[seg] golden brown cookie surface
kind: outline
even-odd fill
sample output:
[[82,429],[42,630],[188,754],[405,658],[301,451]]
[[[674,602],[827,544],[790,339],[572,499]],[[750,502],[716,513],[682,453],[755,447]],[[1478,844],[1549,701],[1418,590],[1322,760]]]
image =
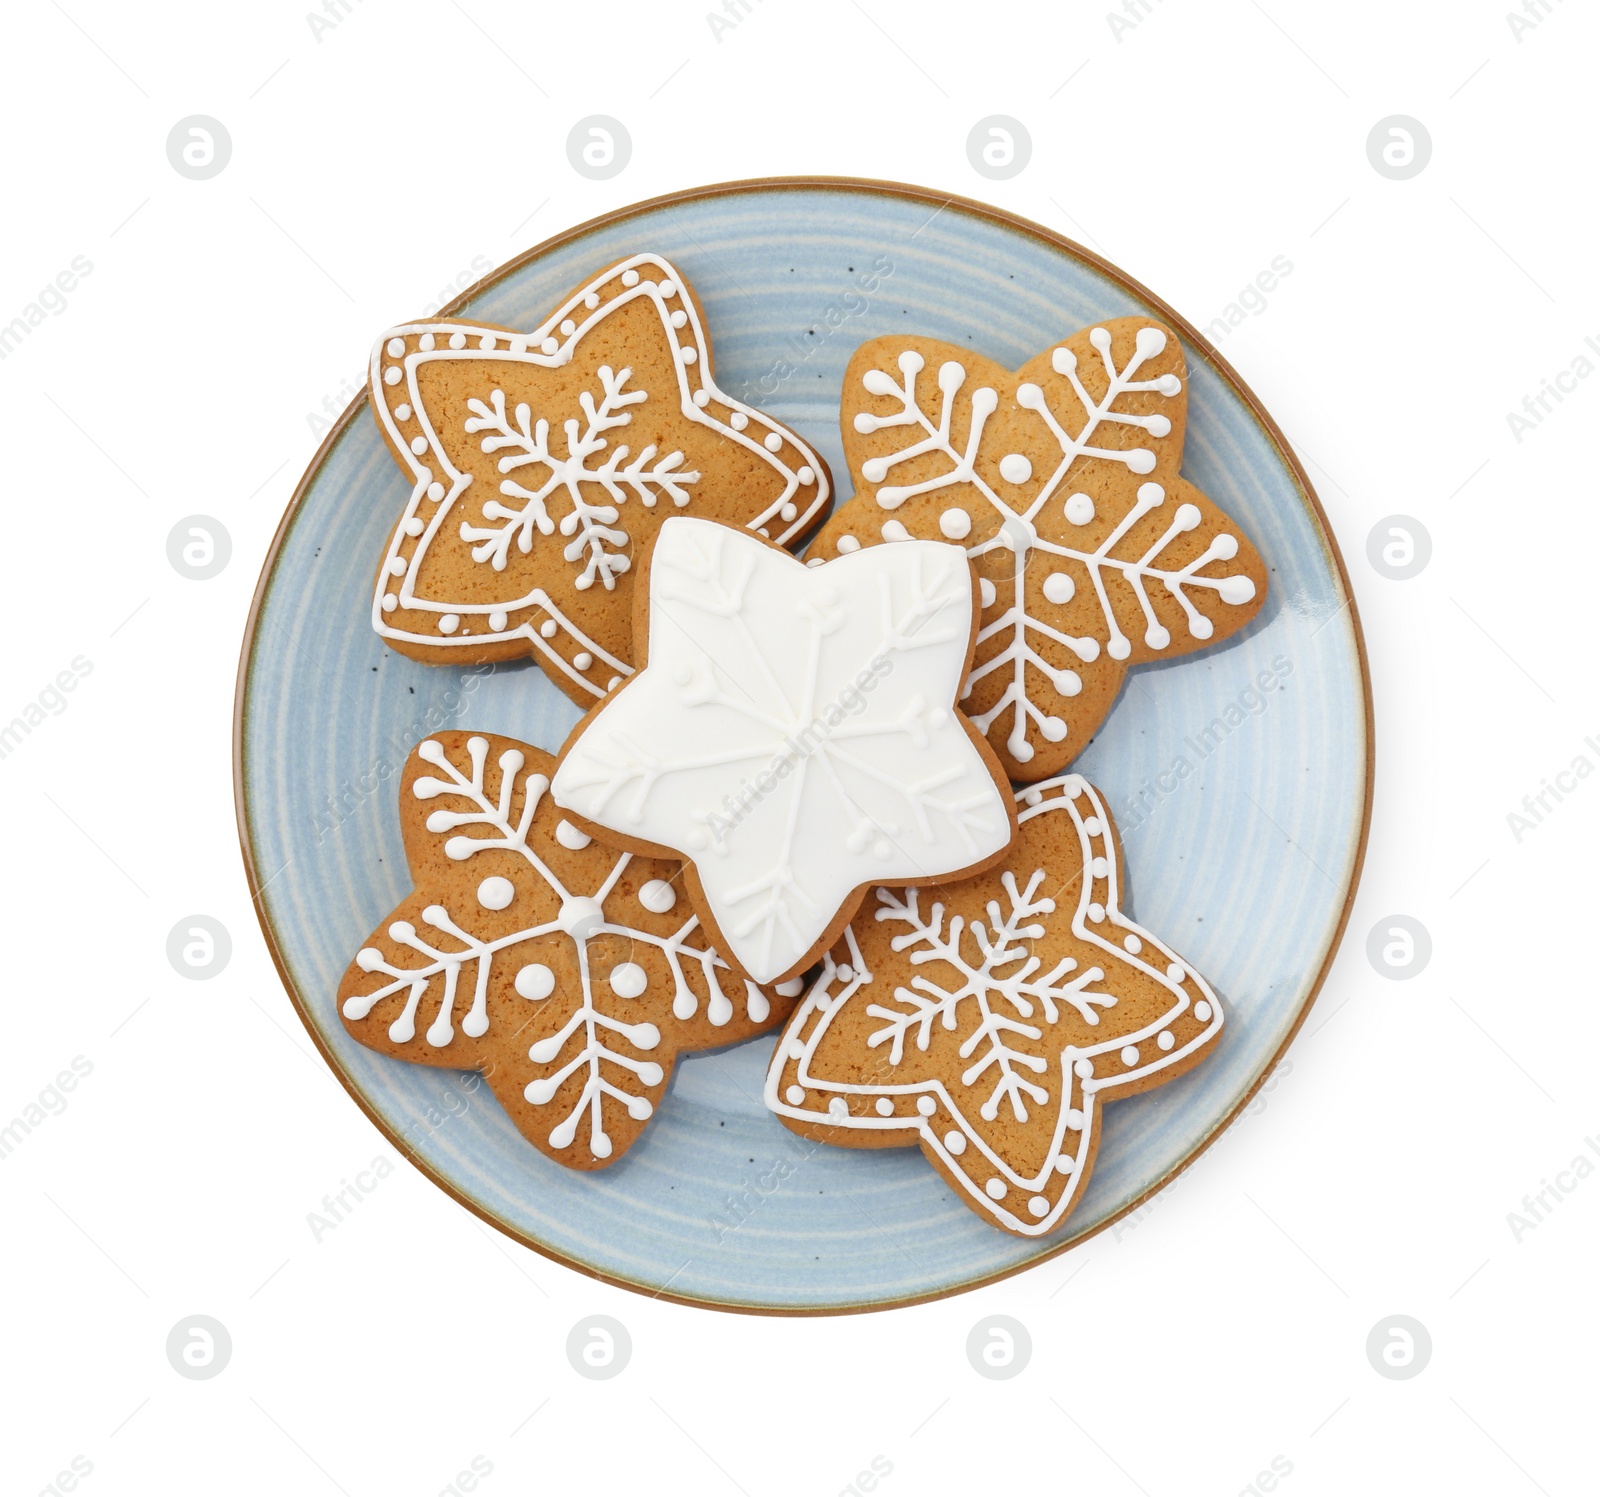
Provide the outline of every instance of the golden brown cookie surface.
[[428,663],[477,663],[533,655],[571,699],[587,707],[630,670],[631,569],[644,543],[668,514],[687,513],[752,527],[780,544],[797,545],[825,512],[831,491],[826,465],[793,431],[721,392],[713,380],[711,339],[693,290],[661,256],[639,254],[613,265],[570,293],[541,326],[529,332],[447,318],[404,324],[386,331],[372,354],[369,387],[379,430],[414,487],[380,561],[373,603],[373,626],[397,651]]
[[1001,868],[939,889],[877,890],[835,945],[776,1047],[765,1089],[766,1104],[792,1130],[827,1143],[864,1148],[920,1144],[925,1156],[971,1209],[1015,1235],[1040,1236],[1059,1225],[1081,1196],[1094,1164],[1104,1103],[1160,1085],[1199,1063],[1221,1035],[1223,1012],[1205,980],[1157,938],[1122,913],[1121,855],[1114,826],[1099,793],[1078,775],[1030,787],[1018,796],[1019,836]]
[[965,546],[979,575],[983,610],[976,657],[961,705],[985,733],[1013,780],[1038,780],[1061,772],[1085,745],[1112,706],[1128,665],[1173,657],[1225,638],[1248,623],[1264,603],[1267,569],[1238,526],[1180,474],[1187,401],[1186,370],[1178,338],[1145,317],[1109,320],[1065,339],[1013,372],[963,347],[908,335],[877,338],[857,349],[844,378],[840,425],[856,494],[829,519],[807,554],[824,559],[865,546],[914,538],[950,540]]
[[551,756],[516,740],[453,731],[424,740],[407,760],[400,786],[402,829],[415,889],[379,926],[347,970],[337,996],[344,1025],[361,1044],[400,1059],[482,1073],[523,1136],[552,1159],[573,1168],[598,1169],[632,1145],[659,1103],[678,1053],[740,1040],[782,1021],[794,1001],[747,984],[711,950],[681,888],[681,864],[606,850],[577,831],[548,796]]

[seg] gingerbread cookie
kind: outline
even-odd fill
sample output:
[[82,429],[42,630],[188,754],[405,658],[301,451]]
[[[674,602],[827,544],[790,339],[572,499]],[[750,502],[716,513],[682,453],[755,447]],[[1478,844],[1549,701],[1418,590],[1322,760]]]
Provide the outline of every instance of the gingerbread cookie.
[[406,762],[400,783],[401,823],[415,888],[379,926],[345,973],[337,1000],[347,1030],[361,1043],[395,1058],[482,1073],[522,1134],[549,1158],[576,1169],[598,1169],[627,1151],[654,1112],[678,1053],[740,1040],[782,1021],[801,984],[767,993],[733,973],[710,946],[683,892],[679,864],[602,849],[564,817],[548,795],[551,756],[513,739],[441,732],[419,745]]
[[965,546],[979,575],[984,621],[962,702],[1015,780],[1037,780],[1059,773],[1082,750],[1110,709],[1129,665],[1183,654],[1223,639],[1250,622],[1265,601],[1266,567],[1239,527],[1180,475],[1187,396],[1183,353],[1177,337],[1145,318],[1119,318],[1061,340],[1014,373],[966,348],[908,335],[867,341],[852,357],[844,379],[841,426],[856,495],[830,518],[807,555],[824,559],[886,542],[941,538]]
[[482,663],[533,654],[556,685],[585,707],[631,670],[631,567],[664,517],[681,512],[743,524],[783,545],[798,545],[826,512],[831,487],[826,466],[793,432],[717,388],[703,312],[683,276],[660,256],[639,253],[610,267],[571,293],[542,325],[529,332],[452,319],[402,324],[379,338],[370,365],[371,403],[385,439],[414,489],[386,545],[373,598],[373,627],[401,653],[428,663]]
[[977,613],[973,574],[960,547],[923,541],[846,556],[813,570],[752,533],[700,519],[673,517],[659,528],[636,603],[639,673],[581,721],[563,748],[551,793],[597,837],[638,852],[687,858],[684,883],[718,950],[758,982],[785,981],[803,972],[832,942],[870,886],[956,879],[988,866],[1004,853],[1014,834],[1013,801],[994,754],[953,703],[971,659]]
[[971,1210],[1012,1233],[1035,1237],[1056,1228],[1080,1198],[1094,1165],[1103,1103],[1158,1086],[1195,1066],[1216,1043],[1224,1023],[1221,1007],[1205,980],[1156,937],[1122,913],[1121,855],[1113,822],[1097,790],[1072,774],[1019,793],[1019,838],[1001,868],[941,889],[877,890],[834,947],[775,1050],[765,1089],[766,1105],[797,1133],[853,1148],[920,1144],[924,1154]]

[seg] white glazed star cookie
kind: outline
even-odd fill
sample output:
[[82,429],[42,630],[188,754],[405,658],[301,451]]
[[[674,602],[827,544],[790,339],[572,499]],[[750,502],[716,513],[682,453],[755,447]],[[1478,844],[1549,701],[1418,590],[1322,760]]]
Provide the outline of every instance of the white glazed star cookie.
[[688,858],[684,880],[717,948],[757,982],[782,981],[802,973],[831,943],[870,885],[938,882],[986,867],[1005,851],[1015,831],[1011,797],[993,753],[953,703],[971,657],[976,614],[972,574],[961,549],[936,542],[877,549],[812,569],[749,533],[681,516],[664,523],[647,561],[648,595],[640,595],[636,642],[643,669],[577,726],[564,747],[551,789],[557,801],[599,837],[631,850]]

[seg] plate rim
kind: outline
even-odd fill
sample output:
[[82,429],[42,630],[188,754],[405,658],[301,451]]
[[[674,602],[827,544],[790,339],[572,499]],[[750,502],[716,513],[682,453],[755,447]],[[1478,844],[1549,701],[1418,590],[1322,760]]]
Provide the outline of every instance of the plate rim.
[[949,207],[1032,238],[1081,261],[1153,309],[1216,372],[1246,408],[1292,478],[1347,600],[1359,668],[1365,744],[1363,802],[1355,852],[1339,917],[1307,994],[1283,1039],[1239,1100],[1167,1171],[1115,1214],[1010,1267],[927,1292],[849,1303],[791,1306],[714,1299],[674,1292],[608,1271],[540,1242],[468,1196],[396,1131],[357,1085],[323,1037],[292,978],[267,907],[255,855],[245,777],[246,710],[260,619],[285,545],[304,500],[338,442],[370,401],[365,387],[334,422],[299,479],[267,549],[244,624],[232,712],[231,766],[236,826],[252,905],[278,976],[313,1044],[345,1091],[391,1145],[438,1188],[480,1220],[543,1257],[611,1286],[697,1309],[780,1317],[864,1314],[919,1305],[984,1288],[1059,1257],[1131,1215],[1193,1165],[1237,1119],[1287,1053],[1320,994],[1344,939],[1364,870],[1374,799],[1375,754],[1373,694],[1365,635],[1343,554],[1308,475],[1279,426],[1243,378],[1189,320],[1125,271],[1076,241],[1011,211],[961,195],[889,180],[827,175],[798,175],[741,179],[673,191],[613,209],[553,234],[493,269],[442,306],[435,315],[448,318],[502,280],[554,250],[652,211],[719,197],[778,191],[835,191],[903,199],[932,207],[930,219]]

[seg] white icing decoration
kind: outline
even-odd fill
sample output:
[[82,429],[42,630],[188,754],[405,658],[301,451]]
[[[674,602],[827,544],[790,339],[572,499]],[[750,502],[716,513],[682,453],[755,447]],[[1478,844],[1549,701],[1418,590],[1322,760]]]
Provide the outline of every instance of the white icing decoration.
[[1070,575],[1063,572],[1052,572],[1045,578],[1042,588],[1046,600],[1059,606],[1069,601],[1075,595],[1075,585]]
[[614,992],[620,997],[628,999],[637,998],[643,994],[647,985],[647,976],[644,969],[636,963],[626,962],[619,965],[612,970],[609,981]]
[[665,914],[675,906],[677,898],[676,892],[671,884],[662,880],[650,880],[639,890],[639,899],[641,904],[652,913]]
[[484,908],[497,911],[507,908],[514,898],[515,890],[511,881],[501,876],[492,876],[483,880],[477,888],[476,895],[478,901]]
[[[1009,870],[1000,876],[1005,899],[988,902],[985,921],[948,913],[934,891],[877,889],[871,918],[899,928],[894,949],[910,952],[915,971],[909,986],[876,987],[852,925],[844,930],[845,961],[826,954],[821,974],[797,1009],[769,1067],[764,1096],[768,1109],[803,1122],[895,1131],[908,1141],[918,1138],[955,1177],[966,1197],[1015,1232],[1031,1236],[1051,1231],[1070,1208],[1094,1146],[1097,1102],[1176,1064],[1216,1038],[1223,1015],[1208,985],[1158,939],[1123,914],[1119,902],[1120,870],[1099,793],[1079,776],[1068,774],[1017,794],[1019,822],[1061,814],[1070,818],[1085,870],[1104,867],[1064,889],[1041,868],[1024,881]],[[826,1074],[824,1043],[834,1019],[848,1009],[880,1022],[866,1037],[873,1061],[871,1083],[838,1081]],[[1033,1173],[1020,1173],[986,1139],[984,1123],[1022,1121],[1055,1110],[1050,1142]],[[1132,970],[1167,990],[1167,1006],[1133,1031],[1118,1030],[1117,979]],[[914,1060],[948,1030],[957,1030],[967,1068],[953,1087],[919,1069]],[[1032,948],[1055,922],[1070,918],[1074,940],[1095,950],[1093,967],[1065,957],[1047,972]],[[936,1128],[933,1108],[879,1117],[876,1098],[929,1092],[966,1127]],[[1089,1026],[1098,1036],[1088,1045],[1045,1034],[1060,1019]],[[1091,892],[1103,899],[1104,932],[1091,920]],[[1028,1200],[1025,1214],[1002,1203],[1015,1191]],[[1096,1075],[1095,1059],[1107,1056],[1116,1075]],[[1057,909],[1062,893],[1075,902]],[[869,919],[865,904],[854,923]]]
[[695,861],[701,887],[732,959],[759,982],[782,978],[811,950],[850,893],[868,881],[936,877],[975,865],[1007,845],[1011,834],[1006,805],[985,761],[950,708],[970,640],[971,570],[959,550],[931,541],[872,547],[814,570],[728,526],[676,516],[660,529],[650,571],[649,668],[597,711],[565,754],[552,786],[557,803],[621,834],[681,850]]
[[1013,484],[1021,484],[1027,482],[1032,475],[1032,462],[1026,455],[1019,453],[1010,453],[1001,458],[999,465],[1000,476],[1007,482]]
[[562,846],[570,850],[580,850],[587,847],[593,839],[569,821],[563,819],[558,823],[555,833],[556,840]]
[[963,540],[970,532],[972,528],[971,518],[965,510],[958,508],[950,508],[942,512],[939,519],[939,529],[943,535],[952,540]]
[[[645,252],[611,268],[571,295],[537,330],[512,338],[485,331],[472,339],[455,323],[421,322],[392,327],[373,346],[371,384],[377,418],[413,473],[414,491],[385,555],[382,575],[403,578],[395,604],[384,608],[385,584],[374,590],[371,622],[381,637],[423,645],[480,645],[488,635],[526,639],[558,678],[592,698],[604,691],[571,662],[576,650],[605,663],[607,676],[630,674],[630,667],[583,634],[541,586],[513,598],[434,598],[416,593],[423,559],[445,525],[461,534],[460,503],[473,478],[450,463],[422,397],[418,371],[432,359],[467,368],[484,359],[554,370],[570,362],[583,339],[615,312],[642,299],[652,305],[676,362],[678,414],[737,446],[780,481],[767,507],[748,521],[751,530],[768,529],[779,545],[796,541],[827,508],[831,497],[817,457],[802,441],[773,432],[768,419],[722,392],[707,373],[706,335],[691,300],[668,306],[680,293],[680,278],[666,259]],[[468,539],[490,570],[503,570],[510,545],[524,552],[542,535],[561,547],[578,586],[611,586],[627,566],[625,504],[683,503],[675,489],[693,499],[695,479],[653,448],[631,457],[609,445],[635,416],[627,397],[645,398],[646,391],[628,389],[626,370],[608,375],[617,387],[582,392],[582,412],[506,411],[488,381],[472,403],[471,421],[488,421],[484,435],[503,444],[503,473],[536,464],[543,477],[528,485],[505,479],[501,498],[487,499]],[[470,625],[451,639],[432,628],[389,617],[400,610],[454,616]],[[573,645],[559,651],[537,627],[550,616]],[[440,506],[419,532],[406,528],[425,498]],[[397,423],[414,419],[421,423],[420,450]],[[766,442],[745,433],[753,415]],[[565,512],[558,520],[548,512],[559,499]]]
[[[1139,367],[1162,352],[1168,337],[1157,327],[1144,327],[1135,335],[1135,351],[1120,370],[1113,364],[1109,331],[1093,328],[1088,339],[1100,356],[1108,386],[1098,402],[1083,387],[1072,350],[1059,346],[1052,355],[1053,369],[1068,380],[1080,410],[1054,411],[1040,386],[1026,382],[1017,388],[1015,405],[1040,419],[1060,450],[1060,461],[1031,494],[1012,504],[976,471],[985,425],[1000,403],[996,390],[980,385],[969,396],[970,419],[964,448],[957,449],[952,434],[955,399],[968,377],[960,362],[949,359],[936,371],[941,400],[939,422],[930,421],[916,402],[917,381],[926,364],[920,352],[906,348],[896,359],[899,377],[877,368],[865,370],[861,381],[868,393],[894,400],[898,408],[887,414],[857,412],[853,426],[862,434],[905,426],[912,440],[896,451],[864,460],[860,468],[882,508],[893,509],[915,496],[969,484],[1001,519],[1001,527],[969,548],[971,558],[1011,552],[997,583],[985,578],[985,611],[998,601],[988,595],[995,586],[1010,588],[1008,605],[998,618],[985,619],[978,645],[1004,638],[1006,646],[974,667],[963,695],[990,673],[1009,670],[1010,678],[997,702],[973,720],[984,733],[1009,710],[1012,720],[1006,748],[1020,764],[1034,757],[1031,732],[1057,743],[1067,734],[1064,722],[1046,713],[1028,694],[1026,672],[1035,669],[1064,697],[1082,690],[1077,673],[1040,655],[1030,634],[1061,647],[1086,663],[1099,658],[1101,641],[1068,635],[1026,612],[1024,577],[1032,550],[1082,566],[1101,608],[1109,658],[1123,660],[1132,653],[1105,592],[1104,572],[1113,572],[1132,590],[1146,618],[1145,644],[1159,650],[1170,644],[1170,634],[1158,624],[1145,589],[1157,582],[1182,606],[1193,639],[1209,639],[1215,628],[1188,596],[1193,589],[1211,589],[1227,604],[1246,604],[1256,592],[1250,577],[1212,578],[1195,575],[1202,566],[1237,555],[1237,537],[1219,533],[1196,559],[1180,568],[1163,568],[1157,559],[1178,535],[1198,526],[1201,512],[1191,504],[1180,505],[1165,533],[1140,557],[1117,558],[1109,554],[1134,524],[1165,501],[1165,490],[1156,482],[1140,485],[1137,501],[1091,552],[1040,535],[1035,523],[1081,458],[1122,464],[1134,475],[1153,472],[1157,458],[1151,449],[1092,446],[1096,433],[1107,423],[1135,427],[1156,438],[1170,434],[1173,423],[1164,415],[1136,415],[1116,407],[1127,394],[1152,393],[1171,399],[1182,389],[1175,374],[1140,380]],[[933,477],[900,487],[884,483],[895,466],[928,453],[938,453],[949,466]],[[1095,517],[1090,496],[1076,493],[1063,503],[1067,521],[1081,528]],[[1027,460],[1015,452],[1000,459],[1002,476],[1010,483],[1028,482],[1015,459]]]
[[[619,1035],[632,1049],[649,1052],[661,1042],[658,1027],[612,1016],[601,1004],[591,965],[590,942],[605,935],[661,952],[672,979],[674,1016],[681,1020],[693,1017],[701,1001],[687,981],[686,967],[698,967],[707,995],[707,1018],[719,1028],[734,1018],[734,1005],[719,979],[729,966],[712,948],[689,944],[701,925],[692,913],[669,937],[641,929],[606,910],[633,855],[617,854],[591,894],[570,890],[528,842],[529,830],[550,782],[540,772],[523,775],[524,802],[515,824],[510,813],[525,757],[520,749],[508,748],[497,759],[501,775],[498,800],[484,790],[489,741],[476,735],[466,741],[469,772],[463,772],[437,740],[425,740],[416,753],[441,773],[416,777],[410,791],[421,802],[447,795],[467,800],[471,810],[433,810],[425,825],[434,834],[454,833],[442,844],[445,857],[460,863],[491,849],[518,854],[561,903],[556,918],[485,941],[469,933],[440,904],[426,907],[421,921],[449,938],[451,950],[429,944],[409,921],[397,921],[388,928],[390,938],[429,959],[420,966],[395,967],[374,947],[357,954],[360,968],[392,979],[369,993],[347,996],[341,1011],[352,1020],[364,1019],[380,1000],[407,989],[407,1004],[387,1030],[395,1044],[414,1040],[417,1008],[434,979],[443,979],[438,1011],[424,1038],[431,1048],[447,1047],[455,1036],[452,1018],[458,992],[471,971],[472,1003],[461,1023],[462,1032],[475,1038],[488,1030],[488,981],[497,953],[560,934],[572,942],[583,998],[561,1030],[532,1044],[528,1057],[542,1065],[565,1059],[554,1073],[529,1083],[525,1095],[533,1105],[546,1105],[569,1074],[587,1072],[583,1092],[571,1111],[553,1125],[549,1141],[559,1149],[573,1143],[581,1114],[587,1111],[591,1124],[588,1147],[595,1158],[609,1157],[612,1145],[602,1126],[601,1099],[606,1095],[622,1103],[636,1120],[651,1115],[649,1098],[615,1085],[601,1073],[601,1063],[630,1072],[647,1088],[662,1081],[662,1066],[611,1048]],[[512,982],[516,992],[528,1000],[544,1000],[554,991],[555,976],[547,964],[536,961],[520,965]],[[621,997],[635,998],[646,989],[646,973],[637,963],[624,962],[612,970],[610,987]],[[759,1024],[771,1011],[765,993],[743,981],[747,1014]],[[478,885],[478,900],[492,910],[506,906],[495,902],[511,880],[493,875]],[[574,1038],[582,1039],[575,1053],[566,1055]],[[488,835],[465,835],[469,827]]]

